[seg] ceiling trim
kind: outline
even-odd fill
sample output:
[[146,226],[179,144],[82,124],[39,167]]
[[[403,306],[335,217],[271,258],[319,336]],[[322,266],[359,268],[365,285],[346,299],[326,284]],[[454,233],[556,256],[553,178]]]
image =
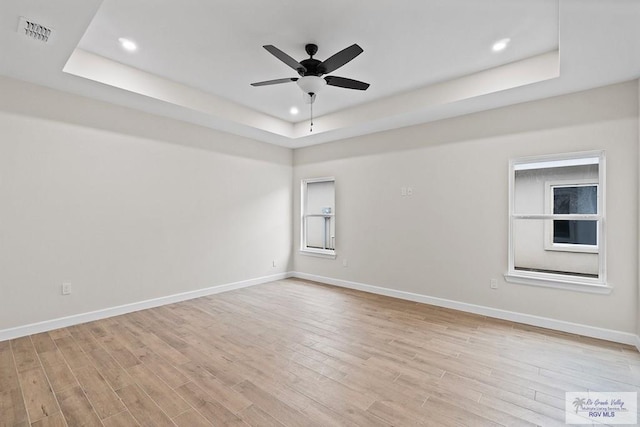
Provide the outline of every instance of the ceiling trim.
[[[546,53],[425,87],[409,92],[385,98],[349,109],[347,115],[345,111],[328,114],[318,119],[314,118],[313,134],[332,133],[347,128],[351,130],[351,137],[371,132],[371,124],[376,122],[378,131],[398,127],[398,123],[409,118],[419,116],[422,122],[434,120],[430,116],[437,108],[471,99],[560,77],[560,51],[556,49]],[[320,143],[311,139],[308,122],[295,124],[294,138],[300,139],[299,146],[310,145],[304,142]]]
[[308,122],[291,123],[256,111],[222,98],[77,48],[70,57],[63,69],[65,73],[77,76],[173,105],[212,119],[214,127],[228,129],[230,123],[238,134],[246,135],[249,129],[258,130],[271,135],[270,141],[278,145],[294,148],[325,142],[336,137],[342,131],[347,130],[350,137],[369,133],[372,123],[376,123],[384,131],[386,122],[394,121],[397,128],[397,120],[417,114],[428,120],[428,113],[438,107],[559,77],[559,50],[555,50],[511,63],[432,85],[409,92],[385,98],[363,105],[315,118],[313,132],[310,131]]
[[76,48],[63,68],[63,72],[159,100],[217,117],[221,119],[235,122],[288,138],[292,137],[292,124],[213,95],[136,68],[128,66],[82,49]]

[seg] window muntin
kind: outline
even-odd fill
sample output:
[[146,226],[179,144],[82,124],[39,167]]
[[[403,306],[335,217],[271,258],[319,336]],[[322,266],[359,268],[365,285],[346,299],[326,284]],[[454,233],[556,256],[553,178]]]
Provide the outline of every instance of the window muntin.
[[331,177],[327,178],[315,178],[302,180],[301,191],[301,245],[300,250],[305,253],[322,256],[335,257],[335,179]]
[[512,160],[510,169],[509,270],[506,276],[509,281],[548,285],[558,283],[576,287],[606,287],[604,253],[604,245],[600,244],[604,236],[604,152],[590,152]]

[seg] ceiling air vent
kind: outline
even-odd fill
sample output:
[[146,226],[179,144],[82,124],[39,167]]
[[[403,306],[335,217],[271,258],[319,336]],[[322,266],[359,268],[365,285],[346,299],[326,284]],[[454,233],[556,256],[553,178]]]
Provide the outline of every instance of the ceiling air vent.
[[39,41],[46,43],[51,40],[51,38],[53,35],[53,30],[49,27],[44,26],[26,18],[20,17],[17,31],[22,34],[31,39]]

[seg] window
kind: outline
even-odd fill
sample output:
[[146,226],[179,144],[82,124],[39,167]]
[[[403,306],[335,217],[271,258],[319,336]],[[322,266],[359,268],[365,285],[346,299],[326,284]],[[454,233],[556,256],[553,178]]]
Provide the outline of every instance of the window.
[[604,152],[587,152],[512,160],[510,167],[509,270],[505,276],[509,282],[556,287],[607,294],[611,289],[606,285],[604,246],[605,237],[604,194]]
[[[569,181],[547,182],[545,186],[545,213],[562,215],[575,214],[597,214],[598,187],[597,178],[587,180],[580,180],[576,179]],[[558,220],[553,220],[551,224],[547,223],[545,245],[545,249],[572,252],[587,252],[596,253],[598,249],[598,221]]]
[[315,178],[302,180],[301,191],[301,252],[312,255],[335,258],[335,178]]

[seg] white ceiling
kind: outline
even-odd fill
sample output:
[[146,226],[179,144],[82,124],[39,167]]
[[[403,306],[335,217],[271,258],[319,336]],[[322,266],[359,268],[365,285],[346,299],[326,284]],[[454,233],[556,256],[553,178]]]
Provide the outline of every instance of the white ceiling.
[[[640,77],[640,0],[408,0],[399,2],[326,0],[322,2],[287,0],[181,0],[2,0],[0,7],[0,74],[70,92],[290,147],[299,147],[600,86]],[[305,59],[304,44],[315,43],[320,47],[315,58],[322,60],[356,42],[365,52],[331,74],[370,82],[368,91],[357,91],[327,86],[317,97],[314,107],[315,129],[309,133],[309,106],[303,103],[302,93],[295,83],[261,87],[250,87],[251,82],[296,76],[295,72],[261,47],[271,43],[298,60]],[[54,29],[54,38],[47,44],[31,41],[15,31],[21,15]],[[140,46],[136,53],[125,52],[117,42],[120,37],[130,38]],[[512,39],[507,49],[495,54],[490,45],[504,37]],[[288,113],[292,105],[301,109],[297,117]]]

